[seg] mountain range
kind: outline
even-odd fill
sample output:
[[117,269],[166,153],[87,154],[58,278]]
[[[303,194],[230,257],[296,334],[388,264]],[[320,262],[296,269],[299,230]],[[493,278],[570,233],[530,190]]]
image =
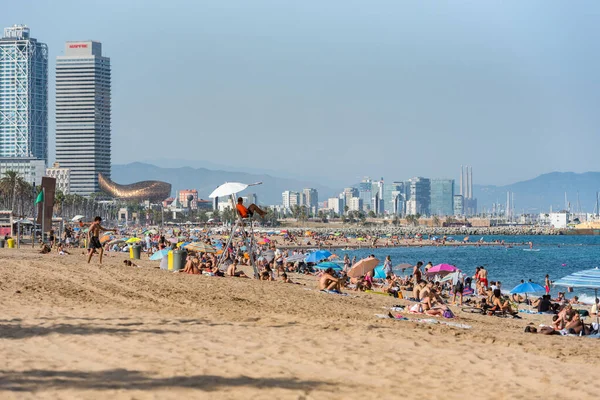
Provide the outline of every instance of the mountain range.
[[[256,173],[186,167],[160,167],[147,163],[134,162],[129,164],[112,166],[112,178],[116,183],[125,184],[146,180],[159,180],[171,183],[174,192],[184,189],[197,189],[201,198],[207,199],[209,194],[218,186],[227,181],[236,181],[248,183],[263,182],[263,184],[247,190],[248,193],[256,193],[259,204],[280,204],[282,200],[281,193],[286,190],[300,191],[304,188],[310,187],[318,190],[320,201],[338,195],[344,187],[354,185],[341,183],[339,187],[335,188],[318,183],[313,180],[279,177],[266,173]],[[536,213],[549,211],[551,207],[555,212],[569,207],[565,202],[565,193],[571,210],[593,212],[595,208],[596,192],[600,190],[600,172],[575,173],[571,172],[552,172],[527,180],[503,186],[487,185],[474,185],[474,195],[478,200],[478,210],[490,210],[495,202],[506,206],[507,192],[514,193],[514,207],[516,212]]]
[[[532,213],[549,212],[551,207],[554,212],[570,208],[571,211],[594,212],[596,205],[596,194],[600,189],[600,172],[575,173],[571,172],[553,172],[544,174],[532,179],[503,186],[485,185],[474,185],[474,195],[478,200],[479,211],[484,208],[491,209],[493,203],[507,204],[507,192],[514,193],[514,208],[516,213]],[[565,193],[567,198],[565,202]]]
[[127,184],[145,180],[157,180],[171,183],[173,192],[185,189],[197,189],[199,198],[208,199],[209,194],[217,187],[225,182],[240,182],[249,183],[260,182],[264,184],[247,189],[245,194],[256,193],[259,204],[280,204],[282,200],[282,192],[286,190],[300,191],[304,188],[314,188],[318,190],[320,200],[324,200],[341,191],[313,182],[289,178],[282,178],[262,173],[250,173],[235,171],[214,170],[203,168],[180,167],[176,168],[163,168],[150,164],[136,162],[128,164],[112,166],[111,178],[118,184]]

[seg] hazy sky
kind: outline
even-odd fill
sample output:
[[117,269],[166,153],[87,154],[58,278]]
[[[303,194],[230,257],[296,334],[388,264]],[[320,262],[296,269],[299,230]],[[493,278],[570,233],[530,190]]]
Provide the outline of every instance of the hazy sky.
[[65,40],[101,40],[104,54],[112,59],[113,163],[166,157],[203,160],[239,168],[245,166],[319,177],[326,183],[337,180],[340,186],[356,182],[360,176],[384,177],[386,181],[416,176],[458,178],[461,163],[473,165],[475,183],[502,184],[533,177],[543,172],[598,170],[600,83],[599,21],[600,1],[580,1],[375,1],[325,0],[313,1],[227,1],[33,0],[1,1],[0,21],[4,27],[18,22],[29,25],[33,37],[49,44],[51,84],[50,133],[54,137],[54,58],[63,53]]

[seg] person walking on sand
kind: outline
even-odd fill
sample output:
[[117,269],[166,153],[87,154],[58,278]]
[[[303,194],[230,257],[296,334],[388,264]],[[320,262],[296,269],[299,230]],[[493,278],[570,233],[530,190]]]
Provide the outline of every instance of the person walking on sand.
[[91,223],[89,228],[87,237],[88,247],[88,256],[87,263],[89,264],[94,253],[98,250],[99,252],[99,263],[102,264],[103,254],[104,250],[99,238],[100,232],[112,232],[116,233],[116,230],[107,229],[101,226],[102,217],[96,216],[93,223]]
[[551,283],[548,273],[545,277],[545,290],[546,294],[549,294],[550,292],[550,287]]

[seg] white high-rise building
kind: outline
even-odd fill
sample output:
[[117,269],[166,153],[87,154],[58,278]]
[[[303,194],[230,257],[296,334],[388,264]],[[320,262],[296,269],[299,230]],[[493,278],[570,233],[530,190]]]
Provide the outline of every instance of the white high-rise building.
[[28,27],[21,25],[15,25],[4,29],[4,35],[0,40],[0,157],[7,158],[30,158],[42,160],[47,164],[48,154],[48,52],[47,45],[30,37],[30,31]]
[[301,197],[299,192],[288,191],[284,191],[282,194],[282,203],[284,208],[288,210],[290,210],[293,206],[301,204],[301,200],[300,202]]
[[70,194],[70,171],[68,168],[64,168],[60,167],[59,163],[55,162],[51,168],[46,168],[46,176],[51,177],[56,179],[56,189],[61,191],[64,195]]
[[98,172],[110,179],[111,169],[111,77],[110,58],[102,56],[101,42],[84,41],[80,42],[66,42],[65,55],[57,57],[56,74],[56,161],[64,168],[71,170],[70,192],[75,194],[86,195],[100,191],[98,184]]
[[361,211],[363,207],[363,200],[359,197],[353,197],[350,199],[349,206],[349,211]]

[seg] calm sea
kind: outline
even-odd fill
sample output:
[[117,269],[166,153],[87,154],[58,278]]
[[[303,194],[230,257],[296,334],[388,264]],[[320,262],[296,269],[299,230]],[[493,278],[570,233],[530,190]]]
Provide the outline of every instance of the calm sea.
[[[351,257],[355,255],[360,259],[373,254],[382,261],[389,254],[394,265],[405,263],[415,264],[418,260],[426,263],[430,261],[434,264],[446,263],[454,265],[467,274],[473,275],[477,266],[484,265],[488,271],[489,281],[501,281],[503,290],[509,290],[524,280],[530,279],[543,286],[545,274],[549,274],[551,280],[556,280],[577,271],[596,267],[600,267],[600,236],[482,236],[485,242],[503,240],[507,243],[519,243],[532,241],[537,251],[523,251],[529,246],[516,246],[512,248],[463,246],[459,247],[427,247],[367,249],[335,252],[342,257],[347,253]],[[578,295],[586,302],[592,302],[593,291],[575,289],[575,292],[566,296]],[[557,291],[566,291],[566,288],[552,287],[552,294],[556,295]],[[470,240],[474,241],[482,238],[472,236]]]

